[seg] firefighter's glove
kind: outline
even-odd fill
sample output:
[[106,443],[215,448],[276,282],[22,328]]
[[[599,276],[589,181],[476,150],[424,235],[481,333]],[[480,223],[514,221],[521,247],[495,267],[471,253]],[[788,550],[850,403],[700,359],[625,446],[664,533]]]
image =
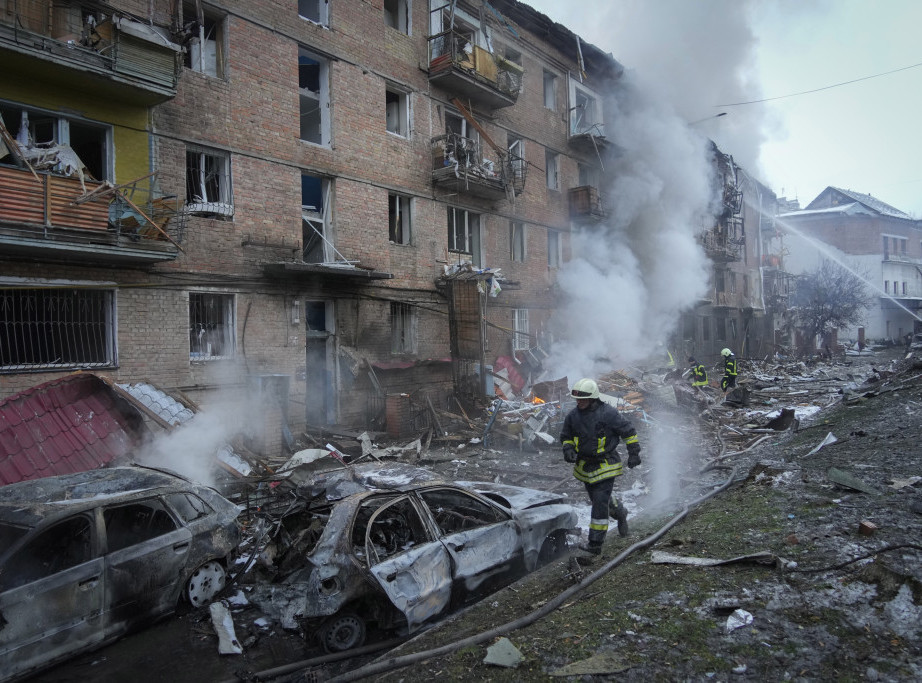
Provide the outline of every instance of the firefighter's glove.
[[628,468],[633,468],[641,464],[641,460],[639,454],[641,449],[639,443],[632,443],[627,445],[628,456],[627,464]]
[[568,444],[563,447],[563,453],[565,462],[570,463],[577,463],[577,453],[575,449],[572,445]]

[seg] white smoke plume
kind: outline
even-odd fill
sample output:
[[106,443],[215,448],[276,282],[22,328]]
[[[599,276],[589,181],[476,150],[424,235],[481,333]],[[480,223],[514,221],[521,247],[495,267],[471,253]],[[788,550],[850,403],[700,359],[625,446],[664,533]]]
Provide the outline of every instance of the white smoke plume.
[[618,123],[605,131],[618,151],[604,174],[612,181],[603,190],[610,216],[607,222],[575,232],[572,236],[572,257],[559,272],[559,283],[566,300],[552,324],[556,339],[545,365],[558,376],[577,377],[591,376],[650,357],[672,332],[682,311],[691,307],[706,292],[709,264],[695,237],[701,230],[714,197],[707,140],[692,130],[665,103],[635,84],[634,74],[627,73],[606,106],[618,108],[609,117]]

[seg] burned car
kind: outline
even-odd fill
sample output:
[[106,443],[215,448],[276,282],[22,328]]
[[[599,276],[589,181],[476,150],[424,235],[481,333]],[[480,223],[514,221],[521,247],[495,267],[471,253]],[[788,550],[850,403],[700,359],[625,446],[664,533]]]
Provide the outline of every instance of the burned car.
[[173,611],[181,596],[195,606],[206,604],[225,584],[227,563],[239,542],[238,507],[213,490],[164,471],[140,467],[118,467],[32,480],[0,487],[0,680],[25,676],[75,654],[104,645],[135,628]]
[[426,471],[401,464],[369,464],[318,474],[294,470],[291,478],[277,486],[275,514],[266,513],[265,527],[274,531],[260,553],[271,576],[255,582],[249,600],[287,629],[302,629],[307,636],[316,635],[324,649],[333,653],[362,645],[369,623],[382,630],[400,629],[412,633],[429,620],[485,596],[566,551],[568,534],[577,524],[576,510],[555,494],[493,483],[447,482]]

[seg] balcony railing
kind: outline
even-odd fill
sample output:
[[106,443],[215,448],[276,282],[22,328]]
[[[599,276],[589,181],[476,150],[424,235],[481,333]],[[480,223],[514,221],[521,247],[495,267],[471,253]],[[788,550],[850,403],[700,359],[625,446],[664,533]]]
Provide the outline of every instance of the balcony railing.
[[521,91],[523,71],[522,67],[508,60],[494,56],[491,52],[473,43],[471,35],[457,30],[448,30],[429,38],[429,79],[450,91],[485,106],[495,109],[514,105]]
[[712,260],[720,262],[728,262],[741,260],[745,241],[741,238],[731,238],[722,229],[711,229],[699,235],[699,241],[704,248],[706,253]]
[[24,255],[47,259],[86,260],[95,262],[146,263],[175,259],[181,242],[185,216],[181,201],[174,197],[152,195],[149,188],[142,187],[140,182],[118,188],[108,183],[12,167],[0,165],[0,253]]
[[569,210],[570,216],[573,220],[592,221],[596,221],[604,219],[607,215],[606,211],[599,193],[598,188],[589,185],[572,188],[568,191]]
[[28,2],[8,3],[6,12],[0,11],[0,60],[10,72],[34,71],[34,60],[52,63],[61,70],[48,73],[49,82],[62,84],[87,94],[112,97],[122,101],[135,101],[147,105],[159,103],[175,96],[181,47],[171,40],[166,30],[112,12],[111,8],[91,2],[69,2],[65,0],[29,0]]
[[884,252],[883,257],[883,262],[904,263],[918,265],[922,265],[922,258],[912,257],[904,252]]
[[510,192],[519,195],[524,188],[527,166],[523,159],[506,155],[497,161],[484,158],[480,141],[458,135],[454,133],[450,133],[432,138],[432,177],[434,185],[451,188],[456,191],[487,199],[498,199],[508,196]]

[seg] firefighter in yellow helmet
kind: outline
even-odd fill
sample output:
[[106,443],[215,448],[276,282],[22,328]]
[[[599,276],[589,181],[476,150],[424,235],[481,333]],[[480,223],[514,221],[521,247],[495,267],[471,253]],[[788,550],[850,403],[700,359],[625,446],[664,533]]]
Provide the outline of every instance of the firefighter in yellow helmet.
[[566,416],[560,435],[565,462],[574,464],[573,475],[584,484],[591,502],[591,518],[587,544],[581,545],[581,549],[595,555],[601,554],[603,542],[606,535],[610,516],[617,520],[619,535],[628,535],[627,512],[622,503],[612,498],[614,477],[622,474],[622,463],[616,448],[620,439],[624,440],[628,454],[627,467],[632,468],[640,464],[640,447],[634,426],[614,408],[600,400],[597,383],[589,378],[576,381],[570,395],[577,401],[577,407]]
[[689,370],[691,375],[691,385],[694,387],[704,387],[708,386],[708,379],[706,370],[704,365],[698,361],[692,356],[688,356],[688,362],[690,366]]
[[724,348],[721,352],[724,362],[724,375],[721,380],[721,390],[725,393],[736,386],[737,376],[738,372],[737,367],[737,361],[735,356],[729,348]]

